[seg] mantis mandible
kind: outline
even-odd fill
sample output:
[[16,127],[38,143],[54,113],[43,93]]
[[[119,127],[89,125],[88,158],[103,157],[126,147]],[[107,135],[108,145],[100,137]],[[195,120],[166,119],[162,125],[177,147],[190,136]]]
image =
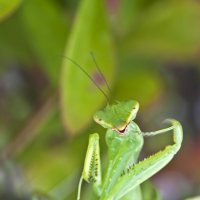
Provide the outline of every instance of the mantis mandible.
[[[139,185],[159,171],[168,164],[179,150],[181,146],[183,135],[182,126],[177,120],[171,119],[165,120],[172,124],[170,127],[152,132],[142,132],[138,126],[134,121],[135,118],[139,109],[139,102],[133,100],[122,102],[118,102],[112,106],[108,105],[102,110],[97,112],[94,116],[95,121],[107,130],[105,139],[108,147],[108,158],[106,171],[102,178],[100,157],[99,136],[97,133],[91,134],[89,138],[89,142],[87,150],[82,174],[79,182],[77,200],[80,200],[82,180],[92,184],[96,194],[100,200],[105,200],[134,199],[134,193],[140,193]],[[174,144],[168,145],[164,149],[137,163],[140,152],[143,146],[145,136],[152,136],[167,132],[173,131],[173,140]],[[77,66],[95,83],[95,82],[87,73],[83,68],[70,58],[67,58]],[[97,68],[101,75],[102,74],[99,68],[95,62]],[[92,56],[94,61],[95,61],[93,54]]]

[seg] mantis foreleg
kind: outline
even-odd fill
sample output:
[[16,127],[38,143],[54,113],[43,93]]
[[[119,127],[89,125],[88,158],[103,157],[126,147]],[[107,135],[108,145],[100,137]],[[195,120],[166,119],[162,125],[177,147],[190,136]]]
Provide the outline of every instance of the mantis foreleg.
[[[121,198],[130,191],[136,187],[156,173],[166,165],[170,162],[173,157],[177,152],[180,149],[182,141],[183,136],[182,132],[182,128],[179,122],[175,120],[168,120],[172,123],[174,132],[173,139],[175,144],[167,146],[167,147],[163,150],[155,154],[133,166],[129,171],[119,178],[114,186],[107,196],[104,198],[99,198],[102,200],[106,199],[107,200],[111,200],[115,199],[116,200]],[[159,132],[156,133],[160,133],[160,130]]]
[[95,189],[97,193],[99,193],[101,182],[101,171],[100,156],[99,139],[99,135],[96,133],[92,134],[91,134],[89,138],[89,142],[86,154],[85,163],[84,161],[84,166],[83,170],[82,175],[79,182],[78,193],[77,200],[81,199],[80,198],[81,189],[82,181],[83,179],[89,183],[93,183]]

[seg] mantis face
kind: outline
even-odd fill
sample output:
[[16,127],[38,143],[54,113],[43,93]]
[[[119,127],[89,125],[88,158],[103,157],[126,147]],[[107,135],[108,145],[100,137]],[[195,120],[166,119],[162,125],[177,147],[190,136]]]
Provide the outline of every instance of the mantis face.
[[131,100],[132,101],[121,102],[117,102],[117,104],[111,106],[107,105],[107,107],[103,110],[100,111],[95,114],[94,119],[96,122],[105,128],[110,128],[117,131],[119,133],[123,134],[127,126],[131,121],[135,119],[137,113],[139,108],[139,104],[137,101]]

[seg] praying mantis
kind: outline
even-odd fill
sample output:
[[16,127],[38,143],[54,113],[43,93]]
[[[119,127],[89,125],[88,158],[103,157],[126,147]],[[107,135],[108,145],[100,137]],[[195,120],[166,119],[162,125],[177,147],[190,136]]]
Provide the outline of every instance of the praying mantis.
[[[97,112],[94,116],[94,120],[103,127],[107,129],[106,136],[106,141],[108,148],[108,162],[106,171],[103,180],[101,174],[100,156],[99,137],[98,133],[91,134],[89,138],[89,142],[82,174],[79,184],[77,200],[81,199],[80,198],[81,184],[83,179],[89,183],[93,183],[94,189],[100,200],[134,199],[134,192],[139,189],[138,186],[167,165],[178,151],[180,149],[183,137],[181,124],[177,120],[171,119],[167,119],[173,126],[152,132],[142,132],[138,126],[134,121],[139,108],[139,102],[132,100],[124,102],[118,102],[117,104],[110,106],[108,105],[104,110]],[[173,138],[174,144],[169,145],[159,152],[137,163],[138,157],[143,145],[144,140],[143,139],[144,136],[152,136],[170,131],[173,130]],[[128,195],[133,197],[127,198]]]
[[[100,155],[99,137],[98,133],[94,133],[89,136],[89,142],[84,163],[82,174],[79,182],[78,189],[77,200],[80,200],[82,181],[84,180],[89,183],[93,184],[94,191],[100,200],[135,200],[134,196],[136,193],[140,195],[140,184],[148,179],[159,171],[168,164],[179,150],[181,146],[183,138],[183,132],[181,124],[176,119],[166,119],[167,122],[171,123],[170,127],[152,132],[142,132],[139,127],[134,121],[135,118],[139,109],[139,103],[134,100],[128,100],[130,101],[118,102],[112,106],[108,105],[102,110],[97,112],[94,116],[94,120],[105,129],[107,129],[105,138],[108,149],[108,157],[106,170],[102,177]],[[167,146],[162,150],[138,162],[138,158],[143,146],[145,136],[154,136],[163,133],[168,132],[173,130],[173,144]],[[69,58],[67,58],[77,66],[85,73],[87,73],[84,69],[74,61]],[[96,82],[87,74],[86,75],[90,78],[92,82]],[[98,71],[100,70],[95,61]],[[100,73],[102,75],[101,70]]]

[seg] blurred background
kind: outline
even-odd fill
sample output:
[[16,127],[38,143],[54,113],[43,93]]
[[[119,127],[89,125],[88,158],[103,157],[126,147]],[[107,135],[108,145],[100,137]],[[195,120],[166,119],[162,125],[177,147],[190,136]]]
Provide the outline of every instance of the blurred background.
[[[103,90],[108,94],[111,102],[134,99],[140,103],[140,109],[136,120],[142,131],[151,131],[159,129],[165,126],[162,121],[167,118],[174,118],[180,121],[183,126],[184,134],[184,141],[180,151],[169,165],[151,179],[155,186],[159,191],[164,200],[179,200],[200,194],[200,59],[200,2],[196,0],[141,0],[129,1],[109,0],[105,1],[89,0],[0,0],[0,199],[4,200],[25,199],[76,199],[77,187],[83,164],[89,134],[95,132],[100,134],[102,155],[106,154],[106,147],[104,139],[105,130],[93,122],[93,114],[107,103],[105,98],[84,73],[69,61],[67,56],[80,64]],[[145,139],[144,149],[141,155],[145,157],[163,148],[172,142],[171,134],[164,135]],[[111,92],[107,91],[105,82],[98,72],[90,54],[91,50],[94,54],[97,62],[111,87]],[[83,193],[83,198],[87,199],[92,188],[84,184]]]

